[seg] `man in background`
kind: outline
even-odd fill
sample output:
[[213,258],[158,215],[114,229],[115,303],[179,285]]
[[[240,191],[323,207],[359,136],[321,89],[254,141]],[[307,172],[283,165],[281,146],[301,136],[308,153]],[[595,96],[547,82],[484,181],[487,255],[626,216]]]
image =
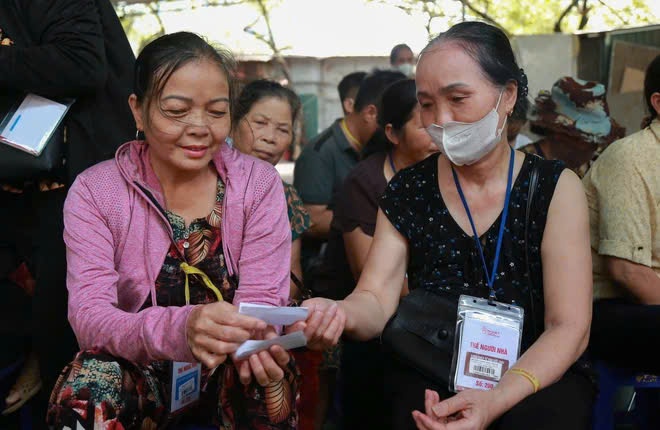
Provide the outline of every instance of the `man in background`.
[[[338,119],[329,127],[306,145],[296,162],[294,170],[294,186],[298,191],[312,220],[312,225],[303,238],[302,249],[302,261],[304,284],[314,290],[315,272],[320,266],[332,219],[333,194],[339,187],[348,173],[361,159],[363,150],[379,129],[377,120],[378,106],[381,94],[387,85],[397,80],[406,78],[399,72],[384,70],[377,70],[365,77],[361,82],[353,104],[349,100],[350,90],[346,90],[342,104],[345,114],[344,118]],[[344,91],[340,87],[340,98]],[[346,83],[346,88],[351,78]]]
[[361,83],[367,75],[367,73],[362,71],[358,71],[350,73],[342,78],[337,87],[344,117],[354,112],[355,99]]

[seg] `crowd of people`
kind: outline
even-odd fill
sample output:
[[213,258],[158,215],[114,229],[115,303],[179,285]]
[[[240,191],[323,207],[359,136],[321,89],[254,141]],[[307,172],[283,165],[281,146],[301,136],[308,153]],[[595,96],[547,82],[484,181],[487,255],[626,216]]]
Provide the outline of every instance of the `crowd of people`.
[[[109,0],[57,0],[47,8],[42,0],[16,0],[0,4],[0,116],[4,116],[27,92],[50,98],[76,99],[54,136],[64,142],[54,169],[42,176],[1,175],[0,282],[5,292],[0,407],[9,417],[29,401],[38,409],[38,426],[56,429],[204,428],[321,430],[331,425],[339,429],[590,429],[598,386],[593,362],[658,375],[660,369],[649,351],[660,301],[660,55],[647,66],[644,84],[645,117],[640,131],[630,134],[610,115],[604,84],[564,75],[530,102],[527,79],[503,30],[483,22],[463,22],[438,35],[417,55],[404,43],[392,48],[389,69],[350,72],[337,85],[343,115],[305,145],[295,163],[293,185],[282,181],[275,167],[297,138],[302,106],[295,89],[267,79],[237,83],[233,55],[191,32],[176,32],[153,39],[135,57]],[[282,327],[239,312],[241,303],[307,308],[307,318]],[[270,339],[302,331],[308,346],[289,350],[278,345],[244,356],[236,353],[245,341]],[[470,329],[477,320],[481,331],[508,346],[464,354],[480,337]],[[192,379],[180,387],[182,371]]]

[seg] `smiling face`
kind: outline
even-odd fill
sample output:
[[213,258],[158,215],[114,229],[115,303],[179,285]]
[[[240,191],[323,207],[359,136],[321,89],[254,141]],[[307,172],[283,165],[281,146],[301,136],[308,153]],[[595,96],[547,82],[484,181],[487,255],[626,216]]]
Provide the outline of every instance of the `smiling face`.
[[150,149],[151,162],[154,169],[173,173],[182,172],[188,173],[207,168],[214,154],[225,140],[230,130],[230,114],[229,87],[227,78],[221,67],[212,61],[202,59],[186,63],[172,74],[163,87],[161,93],[152,95],[152,99],[140,104],[135,95],[130,96],[129,101],[138,129],[143,130]]
[[[486,76],[477,62],[458,44],[449,42],[437,45],[423,54],[417,66],[416,80],[418,100],[421,106],[421,116],[424,127],[434,124],[441,126],[451,121],[470,123],[480,120],[491,110],[496,106],[501,89],[492,83]],[[499,121],[498,130],[502,125],[507,113],[512,111],[516,100],[517,86],[513,83],[507,83],[504,88],[498,110]]]
[[292,143],[293,137],[293,126],[291,108],[286,100],[276,97],[265,97],[255,102],[238,126],[238,133],[235,140],[235,144],[240,151],[257,157],[274,165],[278,163],[284,153]]

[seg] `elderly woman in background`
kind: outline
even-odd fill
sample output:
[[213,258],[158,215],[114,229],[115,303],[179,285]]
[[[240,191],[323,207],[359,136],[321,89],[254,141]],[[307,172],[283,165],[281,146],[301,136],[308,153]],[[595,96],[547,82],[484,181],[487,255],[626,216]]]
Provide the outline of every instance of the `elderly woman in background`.
[[610,143],[625,136],[625,129],[610,117],[604,84],[592,81],[586,81],[570,77],[562,77],[553,84],[551,91],[540,92],[530,113],[530,129],[534,133],[542,136],[540,140],[520,148],[521,151],[537,155],[550,160],[561,160],[581,178],[583,177],[593,162]]
[[[251,82],[244,86],[238,98],[234,118],[233,140],[235,147],[243,153],[252,155],[275,166],[295,140],[296,123],[300,113],[301,104],[297,94],[276,82],[261,79]],[[301,389],[299,408],[299,429],[304,430],[312,430],[320,427],[322,419],[322,409],[319,405],[320,400],[319,385],[319,370],[322,359],[321,352],[310,350],[297,350],[293,352],[304,380]],[[291,258],[291,285],[290,300],[294,303],[299,303],[301,299],[311,297],[301,281],[302,277],[300,256],[301,246],[301,235],[310,228],[311,220],[295,188],[290,184],[283,182],[286,198],[292,239]]]

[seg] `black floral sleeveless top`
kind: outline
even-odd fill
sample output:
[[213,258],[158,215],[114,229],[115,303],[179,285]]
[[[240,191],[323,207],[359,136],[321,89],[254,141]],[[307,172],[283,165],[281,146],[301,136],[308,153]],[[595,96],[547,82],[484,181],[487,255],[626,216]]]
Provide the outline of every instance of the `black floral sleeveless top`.
[[[440,194],[438,183],[438,154],[434,154],[423,161],[402,171],[392,179],[380,201],[380,207],[393,225],[409,242],[408,280],[410,289],[423,288],[458,299],[461,294],[465,294],[487,298],[489,292],[482,262],[472,236],[465,233],[451,216]],[[536,156],[528,154],[513,185],[497,273],[494,285],[498,301],[522,306],[525,310],[525,328],[523,338],[523,348],[528,347],[543,330],[543,289],[541,246],[548,210],[556,185],[564,167],[560,161],[543,160]],[[481,238],[484,255],[490,271],[494,257],[501,218],[501,214]],[[538,165],[539,173],[531,210],[527,244],[525,244],[525,224],[530,175],[534,165]],[[531,282],[527,272],[526,257],[526,247],[529,252]]]

